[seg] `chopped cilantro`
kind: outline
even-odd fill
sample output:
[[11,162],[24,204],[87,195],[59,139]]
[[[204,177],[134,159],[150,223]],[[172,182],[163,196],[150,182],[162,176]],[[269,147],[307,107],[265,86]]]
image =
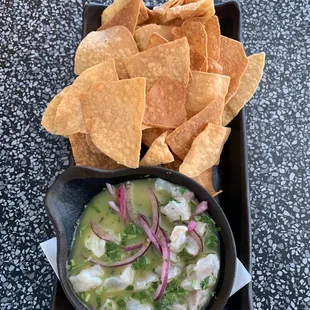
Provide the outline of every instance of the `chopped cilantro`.
[[127,287],[126,290],[133,290],[135,288],[131,285]]
[[111,306],[113,305],[111,301],[109,301],[108,304],[109,307],[113,307]]
[[216,227],[215,229],[218,233],[219,231],[220,233],[221,229],[220,227]]
[[122,249],[116,244],[112,242],[107,242],[106,245],[106,252],[104,255],[104,260],[109,261],[116,261],[121,259],[121,257]]
[[126,310],[127,309],[125,300],[123,299],[119,299],[117,302],[118,305],[120,310]]
[[180,201],[176,199],[173,199],[171,200],[172,202],[181,203]]
[[89,293],[87,293],[84,300],[86,301],[84,302],[88,302],[91,296]]
[[182,195],[184,194],[186,189],[184,188],[180,188],[180,190],[179,190]]
[[179,224],[182,224],[182,216],[180,214],[179,219]]
[[209,277],[208,275],[208,277],[204,279],[204,280],[200,282],[200,286],[202,290],[208,289],[207,288],[209,284],[210,275]]
[[174,278],[168,285],[163,295],[160,300],[155,302],[155,308],[156,310],[165,309],[171,309],[171,305],[178,303],[181,304],[185,302],[186,296],[187,296],[189,292],[185,291],[180,285],[180,280],[175,280]]
[[211,247],[211,248],[216,246],[218,241],[218,237],[216,235],[212,235],[205,238],[205,244],[207,247]]
[[136,260],[132,265],[133,269],[136,270],[151,270],[152,268],[152,267],[149,260],[146,256],[142,256]]
[[139,235],[143,234],[143,229],[131,223],[125,229],[122,238],[122,245],[126,245],[128,240],[133,239],[137,237],[137,235]]
[[144,304],[148,302],[150,297],[150,292],[146,290],[147,291],[142,291],[134,293],[132,296],[134,298],[139,300],[141,304]]
[[195,209],[196,208],[196,204],[191,200],[192,201],[189,201],[188,205],[189,205],[191,209]]
[[101,297],[100,296],[96,296],[97,307],[100,308],[101,306]]
[[87,264],[88,262],[88,260],[84,260],[83,262],[77,265],[76,264],[70,268],[72,269],[70,270],[73,270],[77,268],[79,268]]
[[86,225],[82,226],[79,230],[80,237],[82,238],[83,234],[83,230],[84,232],[88,226],[89,225]]

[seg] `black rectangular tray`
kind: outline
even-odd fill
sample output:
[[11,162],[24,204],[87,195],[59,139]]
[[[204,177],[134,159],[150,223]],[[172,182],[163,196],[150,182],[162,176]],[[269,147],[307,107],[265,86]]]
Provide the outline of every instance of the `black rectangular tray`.
[[[221,158],[220,165],[214,169],[214,179],[215,187],[224,191],[217,199],[219,203],[226,215],[231,226],[235,239],[238,257],[248,271],[251,273],[251,233],[250,210],[248,192],[247,146],[246,141],[245,114],[243,109],[236,118],[228,125],[232,130],[229,138],[225,145]],[[241,41],[241,28],[242,22],[239,4],[234,1],[230,1],[223,4],[216,5],[216,15],[220,18],[221,31],[222,35]],[[100,27],[100,18],[102,11],[107,7],[103,5],[90,3],[85,5],[83,16],[83,37]],[[224,310],[252,310],[252,285],[250,283],[233,295],[228,301]],[[55,279],[50,310],[69,310],[74,309],[66,297],[57,278]]]

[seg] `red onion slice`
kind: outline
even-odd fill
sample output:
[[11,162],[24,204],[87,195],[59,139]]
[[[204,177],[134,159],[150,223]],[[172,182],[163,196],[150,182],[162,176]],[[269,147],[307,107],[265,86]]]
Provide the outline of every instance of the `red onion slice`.
[[94,258],[90,256],[91,257],[88,257],[83,254],[83,256],[87,258],[88,261],[94,263],[94,264],[98,264],[104,267],[119,267],[127,265],[132,263],[140,257],[146,253],[149,248],[151,244],[152,243],[145,243],[140,250],[132,256],[126,259],[112,263],[108,263],[104,262],[99,259]]
[[111,242],[118,244],[119,244],[120,240],[115,236],[110,234],[110,233],[103,231],[96,223],[92,222],[91,225],[92,231],[101,239],[106,241]]
[[190,233],[196,229],[197,225],[198,224],[194,221],[190,221],[187,226],[188,230],[189,234]]
[[194,210],[194,215],[198,215],[202,213],[208,209],[208,202],[204,201],[200,202],[197,206],[195,212]]
[[118,201],[119,203],[120,215],[124,223],[126,223],[126,189],[124,184],[121,184],[118,189],[117,192]]
[[120,213],[120,209],[119,208],[115,203],[116,202],[110,201],[108,201],[109,206],[117,213]]
[[157,300],[161,298],[167,286],[168,282],[168,278],[170,266],[170,249],[168,245],[168,239],[165,233],[162,228],[159,228],[158,232],[160,244],[162,249],[163,255],[163,260],[161,276],[161,282],[159,286],[158,286],[154,295],[154,299]]
[[152,229],[155,233],[156,235],[159,225],[159,208],[157,199],[155,193],[150,189],[148,189],[148,196],[150,200],[152,208]]
[[161,249],[158,238],[157,237],[154,231],[150,228],[148,223],[146,219],[143,215],[139,215],[138,218],[138,222],[139,220],[140,225],[144,230],[150,240],[158,252],[161,253]]
[[200,251],[203,251],[203,242],[201,238],[195,230],[194,230],[190,232],[189,233],[189,234],[197,243],[199,247]]
[[116,196],[115,187],[110,184],[111,183],[106,183],[106,187],[108,191],[112,196]]
[[126,245],[123,249],[126,251],[130,251],[141,248],[143,245],[142,243],[138,243],[140,244],[135,244],[127,246]]
[[127,187],[126,192],[127,212],[130,219],[135,225],[139,227],[140,225],[135,214],[135,212],[132,203],[132,184],[130,183]]

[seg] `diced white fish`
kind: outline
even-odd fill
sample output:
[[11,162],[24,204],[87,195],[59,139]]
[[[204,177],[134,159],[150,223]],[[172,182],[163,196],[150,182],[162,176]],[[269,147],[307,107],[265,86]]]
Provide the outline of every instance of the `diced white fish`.
[[200,222],[196,222],[197,224],[196,228],[195,229],[195,230],[200,237],[203,237],[206,233],[208,227],[206,223]]
[[188,229],[186,226],[182,225],[178,225],[174,227],[172,232],[170,236],[170,240],[169,247],[172,253],[177,253],[181,252],[184,248],[186,244],[187,240],[187,235]]
[[153,309],[152,305],[147,303],[143,304],[139,301],[135,299],[131,298],[126,302],[127,310],[151,310]]
[[132,284],[134,277],[134,271],[131,266],[132,265],[125,266],[119,277],[114,276],[108,278],[103,282],[103,286],[104,286],[106,291],[109,292],[116,292],[124,290],[126,287]]
[[187,202],[188,202],[194,199],[195,198],[195,194],[192,192],[188,190],[185,190],[184,194],[182,195],[185,199]]
[[184,197],[178,196],[173,199],[173,200],[169,201],[167,205],[161,208],[160,211],[168,217],[169,221],[174,222],[172,221],[187,220],[189,219],[191,215],[191,211],[190,207]]
[[215,254],[210,254],[205,257],[199,259],[196,264],[196,269],[197,279],[199,282],[209,277],[208,286],[209,287],[213,286],[215,283],[218,276],[218,274],[220,267],[220,262],[218,256]]
[[90,268],[86,269],[83,269],[78,275],[69,277],[69,280],[71,283],[74,291],[77,293],[85,292],[96,288],[101,285],[102,285],[103,281],[102,278],[104,274],[104,270],[99,265],[95,265]]
[[193,310],[197,310],[202,309],[203,305],[209,300],[210,296],[210,290],[206,289],[207,290],[202,290],[192,291],[189,296],[187,301],[189,309]]
[[100,257],[105,253],[105,249],[106,241],[103,240],[93,233],[85,240],[85,246],[88,250],[92,251],[95,256]]
[[101,310],[117,310],[118,308],[117,304],[115,303],[116,302],[108,298],[104,304],[98,309]]
[[[168,282],[169,282],[175,278],[180,276],[182,272],[182,265],[177,264],[171,264],[169,269],[168,278]],[[155,272],[160,275],[162,270],[162,266],[160,264],[157,268],[156,266]]]
[[184,191],[184,188],[178,185],[173,184],[168,181],[158,178],[155,182],[155,189],[156,191],[160,191],[163,190],[168,192],[172,197],[181,196]]
[[134,290],[137,291],[148,289],[153,282],[155,282],[159,281],[159,279],[158,275],[152,272],[147,272],[140,276],[135,278]]
[[174,304],[171,309],[174,310],[187,310],[188,309],[187,306],[188,305]]
[[199,250],[199,246],[198,244],[195,240],[195,239],[190,236],[187,236],[186,245],[185,249],[190,255],[194,256],[198,255],[200,248]]
[[187,277],[181,283],[181,287],[188,291],[195,290],[201,290],[201,282],[208,278],[207,287],[212,287],[216,282],[220,266],[220,263],[217,255],[213,254],[210,254],[205,257],[201,258],[197,261],[196,265],[190,265],[186,267]]

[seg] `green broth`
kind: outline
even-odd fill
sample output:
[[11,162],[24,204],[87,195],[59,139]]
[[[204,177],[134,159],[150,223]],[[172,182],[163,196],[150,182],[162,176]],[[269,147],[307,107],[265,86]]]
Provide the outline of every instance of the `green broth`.
[[[113,201],[118,205],[117,198],[113,196],[105,189],[94,197],[85,208],[78,222],[68,263],[68,276],[76,276],[83,270],[91,267],[95,264],[88,261],[87,257],[94,254],[86,248],[85,241],[93,235],[91,223],[95,223],[102,229],[116,236],[120,241],[119,245],[109,242],[105,245],[106,252],[99,260],[111,262],[122,260],[135,254],[138,250],[124,252],[123,247],[139,243],[146,242],[147,237],[143,230],[132,223],[127,223],[127,228],[123,223],[119,214],[112,210],[107,201]],[[108,298],[113,300],[120,305],[116,309],[127,309],[122,307],[123,301],[131,297],[141,301],[141,303],[151,303],[154,309],[167,309],[171,308],[171,303],[186,303],[186,299],[189,293],[180,287],[180,283],[186,276],[185,268],[179,277],[170,282],[163,297],[158,301],[154,303],[153,296],[154,292],[159,284],[159,281],[151,284],[151,286],[143,291],[135,292],[130,284],[126,289],[119,292],[106,292],[104,287],[98,287],[82,293],[77,294],[83,303],[91,309],[94,305],[98,310]],[[131,182],[132,190],[132,203],[135,214],[142,214],[147,217],[150,224],[152,221],[152,214],[151,203],[148,197],[148,188],[152,189],[155,193],[160,207],[166,204],[174,198],[166,190],[155,191],[154,184],[156,179],[140,179]],[[218,234],[214,222],[209,218],[203,218],[208,226],[208,233],[202,238],[204,242],[204,250],[197,256],[192,257],[183,250],[179,255],[184,264],[184,269],[189,263],[194,263],[201,257],[211,253],[219,255],[219,249]],[[133,263],[134,275],[133,285],[135,283],[135,279],[143,275],[147,272],[153,272],[157,267],[162,265],[162,257],[152,245],[147,252],[143,256]],[[126,267],[124,267],[102,267],[104,274],[101,278],[103,281],[110,277],[119,277]],[[160,212],[160,226],[166,230],[169,237],[175,225],[181,224],[168,221],[168,217]],[[114,187],[117,189],[118,185]]]

